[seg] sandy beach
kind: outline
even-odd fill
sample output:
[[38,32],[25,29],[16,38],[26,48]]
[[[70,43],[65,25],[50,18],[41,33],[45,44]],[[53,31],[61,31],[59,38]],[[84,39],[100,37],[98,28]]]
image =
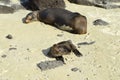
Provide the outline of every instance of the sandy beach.
[[[51,26],[38,21],[27,24],[22,23],[22,18],[23,18],[31,11],[25,10],[20,10],[12,14],[0,14],[0,80],[119,80],[120,78],[120,21],[120,9],[108,9],[108,10],[92,6],[87,6],[72,4],[66,1],[66,9],[67,9],[73,12],[78,12],[86,16],[88,21],[88,25],[87,34],[81,35],[72,34],[65,31],[63,31]],[[66,64],[62,66],[52,69],[44,71],[41,71],[36,65],[36,64],[42,62],[40,61],[54,60],[56,59],[49,58],[44,55],[42,51],[56,43],[63,41],[67,41],[65,40],[70,40],[76,45],[78,49],[83,55],[82,57],[76,57],[72,52],[71,55],[66,55],[64,56]],[[110,24],[106,26],[97,26],[93,25],[93,21],[97,19],[101,19],[108,22]],[[94,42],[93,44],[89,45],[81,45],[77,45],[84,42]],[[12,35],[13,39],[8,39],[5,37],[9,34]],[[79,69],[75,72],[71,70],[72,68],[76,68]],[[58,36],[58,35],[62,35],[63,36]]]

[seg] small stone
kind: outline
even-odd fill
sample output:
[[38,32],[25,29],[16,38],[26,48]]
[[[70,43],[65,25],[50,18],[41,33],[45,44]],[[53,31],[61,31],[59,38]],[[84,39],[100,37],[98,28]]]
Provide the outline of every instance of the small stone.
[[14,48],[9,48],[9,52],[11,50],[17,50],[17,48],[12,47]]
[[66,61],[69,59],[65,58]]
[[68,73],[67,76],[70,76]]
[[62,37],[64,35],[62,34],[57,34],[58,37]]
[[9,34],[5,37],[8,39],[12,39],[13,38],[12,35]]
[[76,68],[72,68],[71,71],[75,72],[79,70],[79,69],[75,67]]
[[31,51],[28,47],[27,50],[28,52],[32,52]]
[[1,3],[8,4],[10,3],[10,0],[0,0]]
[[80,73],[83,71],[79,70]]
[[90,41],[92,42],[82,42],[77,44],[78,46],[83,45],[91,45],[95,43],[95,41]]
[[109,25],[109,23],[101,19],[98,19],[94,21],[93,24],[94,25],[99,25],[104,26]]
[[8,56],[4,54],[5,55],[0,56],[3,58],[6,58]]

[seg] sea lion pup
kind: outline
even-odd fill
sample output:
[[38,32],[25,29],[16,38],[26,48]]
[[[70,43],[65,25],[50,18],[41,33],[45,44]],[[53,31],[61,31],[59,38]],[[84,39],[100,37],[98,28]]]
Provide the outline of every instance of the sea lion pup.
[[50,47],[50,49],[47,55],[48,56],[54,58],[56,58],[56,60],[60,60],[63,61],[64,64],[64,59],[62,55],[67,55],[71,53],[72,52],[77,56],[79,57],[83,55],[77,50],[77,49],[75,45],[69,40],[67,41],[63,41],[53,45],[54,46]]
[[[64,30],[66,29],[63,29],[67,26],[68,26],[73,29],[69,31],[69,30],[67,31],[77,34],[83,34],[87,33],[87,21],[86,17],[76,12],[71,12],[67,10],[59,8],[49,8],[47,9],[46,9],[42,11],[35,11],[28,14],[25,18],[23,22],[26,23],[28,23],[32,21],[38,20],[47,24],[53,25],[54,26],[60,29]],[[66,26],[63,26],[64,24]],[[63,28],[61,27],[65,27]]]

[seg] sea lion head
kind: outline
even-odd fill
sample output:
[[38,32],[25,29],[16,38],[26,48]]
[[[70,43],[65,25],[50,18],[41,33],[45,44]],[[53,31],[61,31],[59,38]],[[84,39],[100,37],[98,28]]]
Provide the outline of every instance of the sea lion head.
[[54,44],[50,49],[50,50],[48,54],[48,56],[56,57],[68,54],[71,52],[71,49],[70,49],[66,46],[59,44]]
[[35,21],[39,20],[38,19],[38,11],[35,11],[31,12],[28,14],[27,15],[24,19],[23,17],[23,23],[29,23]]

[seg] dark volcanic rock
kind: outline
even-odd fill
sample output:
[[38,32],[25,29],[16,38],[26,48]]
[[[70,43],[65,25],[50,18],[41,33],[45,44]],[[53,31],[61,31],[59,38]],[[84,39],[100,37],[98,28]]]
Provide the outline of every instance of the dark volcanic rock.
[[109,25],[109,23],[105,21],[102,20],[102,19],[98,19],[94,21],[93,24],[94,25],[99,25],[104,26]]
[[14,9],[12,7],[3,5],[0,5],[0,14],[3,13],[13,13],[14,11]]
[[13,50],[17,50],[17,48],[12,47],[8,49],[10,50],[9,51]]
[[12,4],[11,7],[16,11],[21,9],[25,9],[22,5],[18,4]]
[[8,56],[4,54],[5,55],[0,56],[3,58],[6,58]]
[[75,68],[72,68],[71,71],[75,72],[79,70],[76,66]]
[[0,0],[0,2],[4,3],[5,4],[9,4],[10,2],[10,0]]
[[57,34],[58,37],[62,37],[64,35],[62,34]]
[[12,39],[13,38],[11,34],[9,34],[5,37],[8,39]]
[[83,5],[92,6],[94,6],[107,9],[120,8],[120,5],[116,5],[112,3],[119,2],[120,2],[120,0],[67,0],[70,1],[72,3]]
[[65,4],[64,0],[20,0],[21,3],[26,9],[34,11],[37,10],[42,10],[48,8],[65,8]]
[[15,1],[9,0],[0,0],[0,14],[3,14],[12,13],[20,9],[25,9],[20,3],[20,2],[16,0],[16,3],[12,3]]
[[95,41],[91,41],[93,42],[83,42],[76,44],[79,45],[91,45],[95,43]]
[[58,61],[54,60],[55,61],[47,61],[38,63],[37,65],[41,70],[42,71],[50,69],[54,69],[55,68],[63,65],[64,63],[62,61]]

